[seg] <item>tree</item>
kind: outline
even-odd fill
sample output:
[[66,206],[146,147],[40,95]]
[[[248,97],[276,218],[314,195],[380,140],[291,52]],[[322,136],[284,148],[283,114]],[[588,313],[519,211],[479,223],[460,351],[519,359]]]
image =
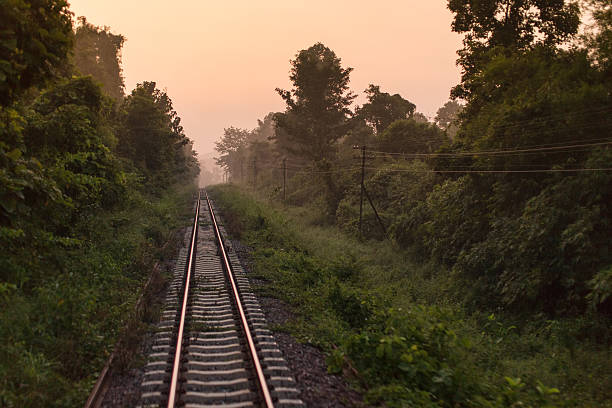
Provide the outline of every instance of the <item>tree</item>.
[[458,117],[464,106],[455,101],[451,100],[446,102],[442,107],[437,110],[436,116],[434,120],[436,124],[446,131],[448,136],[452,139],[454,138],[457,132],[458,126]]
[[124,95],[124,79],[122,75],[121,62],[121,49],[124,43],[125,39],[122,35],[112,34],[109,27],[98,27],[88,23],[85,17],[79,17],[79,25],[76,30],[75,35],[74,62],[79,71],[84,75],[91,75],[98,81],[102,83],[104,91],[110,96],[117,100],[121,100]]
[[446,130],[457,118],[458,115],[462,108],[462,105],[455,101],[447,101],[442,107],[437,110],[436,116],[434,120],[441,128]]
[[471,83],[489,59],[491,51],[498,49],[515,50],[527,50],[539,44],[548,47],[553,47],[565,41],[577,33],[579,22],[579,8],[576,2],[563,0],[448,0],[448,8],[455,14],[452,26],[453,31],[466,34],[463,42],[464,48],[458,52],[459,56],[458,63],[463,67],[462,84],[452,90],[453,96],[468,100],[473,91]]
[[180,123],[181,119],[173,109],[172,102],[166,93],[157,89],[155,82],[144,82],[137,86],[125,100],[123,106],[123,116],[118,149],[119,153],[133,161],[144,174],[154,180],[159,187],[164,186],[173,178],[182,177],[185,172],[190,172],[197,163],[194,157],[186,157],[184,153],[184,146],[190,142],[186,136]]
[[349,77],[352,68],[342,68],[340,59],[334,52],[319,42],[307,49],[300,51],[291,62],[291,73],[290,78],[294,86],[290,91],[279,89],[277,91],[288,106],[285,112],[274,116],[278,127],[282,132],[276,137],[284,137],[287,141],[282,145],[292,153],[300,155],[314,161],[318,161],[328,158],[334,157],[337,140],[345,134],[348,128],[347,116],[351,113],[348,108],[355,97],[348,89]]
[[215,142],[215,150],[221,154],[218,158],[215,158],[216,164],[220,166],[224,169],[229,172],[232,178],[240,177],[241,179],[244,175],[244,168],[247,155],[246,149],[248,145],[248,141],[252,138],[252,132],[247,130],[233,127],[224,128],[224,135],[219,141]]
[[589,32],[586,36],[586,44],[592,51],[596,62],[602,70],[606,73],[608,78],[612,78],[612,3],[608,0],[588,0],[587,4],[592,14],[595,24],[596,30]]
[[7,105],[31,86],[41,86],[49,79],[54,76],[57,69],[63,65],[72,45],[72,23],[71,14],[68,8],[68,3],[64,0],[3,0],[0,7],[0,24],[2,28],[2,36],[0,40],[0,104]]
[[266,142],[274,139],[276,134],[276,123],[274,119],[276,113],[270,112],[265,116],[263,120],[258,119],[258,126],[252,131],[250,136],[253,141],[257,141]]
[[377,134],[381,134],[390,124],[397,120],[406,119],[410,118],[415,113],[416,105],[403,98],[398,94],[391,95],[388,93],[380,92],[380,87],[370,84],[365,91],[369,102],[365,104],[361,107],[356,109],[356,115],[362,118],[371,126],[375,129]]

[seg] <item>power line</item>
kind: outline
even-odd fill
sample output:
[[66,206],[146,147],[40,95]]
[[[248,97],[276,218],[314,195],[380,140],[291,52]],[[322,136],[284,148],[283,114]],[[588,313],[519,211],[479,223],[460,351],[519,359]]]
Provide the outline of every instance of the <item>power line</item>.
[[515,149],[491,151],[484,151],[459,152],[453,153],[403,153],[374,151],[367,151],[370,153],[384,155],[412,157],[460,157],[486,155],[497,155],[510,154],[534,152],[544,152],[560,150],[565,150],[573,148],[589,147],[609,145],[612,144],[612,141],[605,142],[559,146],[525,149]]
[[373,167],[366,167],[366,169],[373,170],[384,170],[390,172],[420,173],[555,173],[559,172],[561,173],[599,171],[612,171],[612,168],[587,168],[565,169],[548,169],[512,170],[424,170],[402,169],[384,169]]

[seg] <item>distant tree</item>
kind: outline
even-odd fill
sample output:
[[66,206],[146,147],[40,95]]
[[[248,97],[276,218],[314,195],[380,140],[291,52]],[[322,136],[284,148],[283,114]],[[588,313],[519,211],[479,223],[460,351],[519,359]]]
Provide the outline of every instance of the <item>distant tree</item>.
[[117,100],[123,99],[124,94],[124,79],[122,75],[121,62],[121,51],[125,38],[121,35],[111,33],[109,27],[98,27],[91,24],[87,21],[85,17],[78,17],[79,25],[76,30],[75,35],[74,62],[79,71],[84,75],[91,75],[98,81],[102,83],[104,91],[110,96]]
[[340,60],[333,51],[319,42],[307,49],[300,51],[291,62],[291,80],[294,87],[290,90],[276,89],[287,105],[286,112],[275,115],[278,130],[283,131],[276,136],[286,139],[280,143],[290,152],[307,158],[314,161],[318,161],[335,156],[336,141],[345,134],[348,129],[349,106],[355,97],[349,90],[349,75],[353,68],[343,68]]
[[442,107],[437,110],[436,116],[434,120],[441,128],[446,130],[457,118],[457,116],[462,109],[462,105],[455,101],[450,100],[446,102]]
[[276,132],[276,123],[274,118],[277,113],[270,112],[265,116],[263,120],[258,119],[258,126],[251,133],[251,137],[253,141],[261,141],[259,142],[268,141],[274,139]]
[[448,136],[453,139],[457,132],[458,126],[458,116],[464,106],[455,101],[451,100],[446,102],[442,107],[437,110],[436,116],[434,120],[437,125],[441,128],[446,131]]
[[224,135],[219,141],[215,142],[215,150],[220,153],[220,156],[215,158],[216,164],[229,172],[231,177],[235,179],[243,177],[247,158],[247,147],[250,139],[253,139],[252,132],[247,130],[233,127],[224,128]]
[[369,102],[356,109],[356,115],[364,120],[375,129],[377,134],[381,134],[390,124],[397,120],[410,118],[415,113],[416,105],[403,98],[398,94],[391,95],[385,92],[380,92],[380,87],[370,84],[365,91]]
[[0,2],[0,25],[2,33],[0,39],[0,104],[7,105],[15,98],[19,96],[31,86],[42,86],[45,82],[56,74],[59,67],[64,65],[66,57],[72,45],[72,23],[71,14],[68,8],[68,3],[64,0],[12,0]]
[[472,80],[476,79],[483,65],[487,63],[489,51],[499,48],[511,50],[526,50],[538,44],[545,46],[556,46],[577,33],[580,22],[578,2],[562,0],[448,0],[448,7],[455,15],[452,24],[453,31],[466,34],[463,41],[464,47],[459,52],[458,62],[463,69],[462,76],[462,84],[453,89],[453,96],[468,99],[473,91]]
[[411,118],[413,120],[418,123],[430,124],[428,117],[424,114],[420,112],[415,112]]

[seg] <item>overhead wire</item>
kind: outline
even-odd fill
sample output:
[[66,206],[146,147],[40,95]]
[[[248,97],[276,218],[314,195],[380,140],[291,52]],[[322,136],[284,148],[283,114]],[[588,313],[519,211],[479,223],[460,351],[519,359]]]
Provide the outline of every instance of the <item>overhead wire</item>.
[[[558,173],[556,172],[565,173],[578,172],[601,171],[612,171],[612,167],[610,168],[586,168],[564,169],[539,169],[517,170],[434,170],[436,169],[429,170],[407,169],[384,169],[385,171],[390,172],[422,173],[467,173],[465,174],[474,173]],[[381,170],[380,168],[372,167],[366,167],[367,170]]]
[[546,147],[540,148],[517,149],[478,151],[447,153],[403,153],[395,152],[373,151],[368,150],[368,153],[383,155],[413,157],[461,157],[470,156],[499,155],[534,152],[563,151],[570,151],[566,149],[576,148],[602,146],[612,144],[612,141],[607,141],[605,142],[559,146]]

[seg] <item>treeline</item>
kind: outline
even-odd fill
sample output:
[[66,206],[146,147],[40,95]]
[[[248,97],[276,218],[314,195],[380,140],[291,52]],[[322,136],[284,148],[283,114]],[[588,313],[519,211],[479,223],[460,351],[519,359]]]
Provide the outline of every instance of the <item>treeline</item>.
[[0,406],[80,406],[112,346],[145,277],[146,268],[138,268],[151,260],[153,248],[165,240],[175,203],[166,195],[179,184],[194,186],[199,170],[192,143],[186,136],[168,95],[156,88],[155,82],[142,82],[126,97],[121,69],[120,52],[125,39],[108,28],[95,27],[82,18],[75,26],[66,0],[17,0],[3,3],[0,12],[1,31],[0,48],[0,343]]
[[[416,111],[416,106],[400,95],[387,93],[372,84],[366,91],[367,103],[351,109],[355,97],[348,89],[350,72],[333,51],[319,43],[299,52],[291,63],[292,90],[276,89],[286,103],[286,111],[270,114],[251,131],[228,127],[217,145],[219,165],[227,170],[230,182],[245,184],[287,203],[318,208],[321,223],[333,223],[359,234],[362,150],[365,145],[365,193],[361,234],[370,239],[390,238],[423,260],[432,259],[450,268],[469,304],[516,312],[573,315],[593,311],[608,314],[612,311],[612,254],[609,241],[612,231],[612,98],[612,8],[608,0],[591,0],[581,9],[575,1],[491,1],[476,7],[468,0],[449,0],[448,7],[454,14],[452,30],[465,36],[458,62],[462,69],[461,83],[451,90],[452,100],[440,108],[433,123]],[[578,34],[581,16],[590,15],[594,23],[585,34]],[[380,223],[367,198],[380,215]]]

